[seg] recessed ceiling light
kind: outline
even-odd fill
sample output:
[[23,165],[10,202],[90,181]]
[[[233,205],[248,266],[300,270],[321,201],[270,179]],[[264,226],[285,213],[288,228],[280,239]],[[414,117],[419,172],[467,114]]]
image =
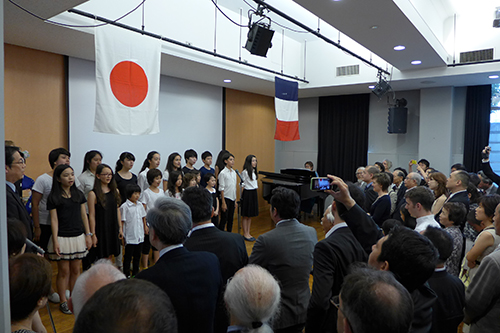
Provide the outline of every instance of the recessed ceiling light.
[[423,62],[419,60],[415,60],[410,63],[413,65],[419,65]]
[[369,85],[368,88],[370,89],[374,89],[375,87],[375,85]]
[[492,79],[498,79],[499,77],[499,75],[490,75],[489,78]]
[[394,50],[399,51],[405,50],[405,46],[401,45],[398,45],[394,47]]
[[224,82],[226,83],[230,83],[233,81],[230,79],[224,79]]
[[377,25],[373,25],[372,27],[371,25],[371,29],[375,30],[376,29],[379,27]]

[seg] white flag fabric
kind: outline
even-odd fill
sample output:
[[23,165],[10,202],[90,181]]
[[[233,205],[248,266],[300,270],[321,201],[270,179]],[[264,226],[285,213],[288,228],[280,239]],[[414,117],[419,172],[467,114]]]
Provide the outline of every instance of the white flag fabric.
[[95,39],[96,65],[96,109],[94,125],[94,131],[98,132],[125,135],[141,135],[159,133],[159,121],[158,117],[161,51],[161,45],[160,40],[145,36],[109,25],[105,26],[96,28]]

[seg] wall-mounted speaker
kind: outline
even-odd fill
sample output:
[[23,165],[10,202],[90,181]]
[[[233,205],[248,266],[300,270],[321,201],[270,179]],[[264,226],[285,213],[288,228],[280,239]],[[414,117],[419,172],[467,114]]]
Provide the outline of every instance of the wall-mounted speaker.
[[406,133],[407,129],[407,122],[408,108],[404,107],[389,107],[388,124],[388,133]]

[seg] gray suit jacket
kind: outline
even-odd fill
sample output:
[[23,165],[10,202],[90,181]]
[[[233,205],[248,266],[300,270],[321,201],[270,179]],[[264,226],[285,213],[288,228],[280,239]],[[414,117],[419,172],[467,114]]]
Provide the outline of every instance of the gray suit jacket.
[[276,228],[260,236],[256,241],[248,263],[260,265],[267,270],[280,281],[281,293],[281,311],[279,317],[273,322],[273,329],[281,329],[306,322],[307,308],[310,296],[309,277],[312,268],[314,247],[317,241],[316,229],[302,224],[295,219],[280,221]]

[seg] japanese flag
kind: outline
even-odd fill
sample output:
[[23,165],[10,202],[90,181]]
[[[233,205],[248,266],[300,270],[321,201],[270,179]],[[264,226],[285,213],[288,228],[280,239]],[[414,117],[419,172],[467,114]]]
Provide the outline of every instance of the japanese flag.
[[292,141],[300,139],[299,131],[298,112],[298,83],[293,81],[289,81],[276,77],[275,78],[275,109],[277,122],[276,123],[275,139],[282,141]]
[[141,135],[159,133],[158,111],[159,107],[159,94],[161,47],[160,40],[145,36],[112,26],[107,25],[96,29],[95,39],[96,61],[96,109],[94,125],[94,131],[97,132],[126,135]]

